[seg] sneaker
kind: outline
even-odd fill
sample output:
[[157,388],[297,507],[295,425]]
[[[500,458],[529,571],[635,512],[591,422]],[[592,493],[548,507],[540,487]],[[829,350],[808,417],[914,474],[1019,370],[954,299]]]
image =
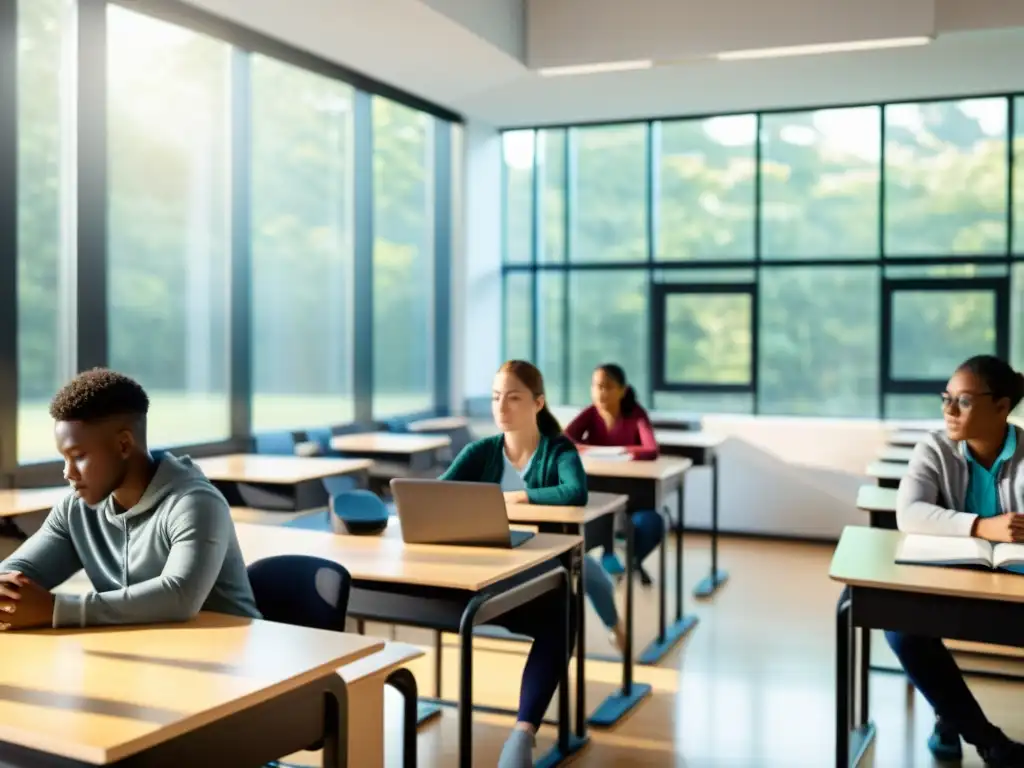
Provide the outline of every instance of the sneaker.
[[928,740],[928,747],[936,760],[942,762],[959,762],[962,758],[962,747],[959,734],[949,725],[937,717],[933,730]]
[[985,765],[991,768],[1024,768],[1024,744],[1008,739],[987,747],[979,747],[978,752]]
[[601,564],[604,570],[610,575],[615,576],[623,574],[625,570],[624,566],[616,554],[612,553],[606,553],[601,558]]

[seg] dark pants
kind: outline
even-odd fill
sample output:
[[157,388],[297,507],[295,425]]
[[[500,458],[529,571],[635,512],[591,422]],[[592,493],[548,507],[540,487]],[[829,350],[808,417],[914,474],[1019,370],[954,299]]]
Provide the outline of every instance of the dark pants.
[[1002,735],[1000,731],[988,721],[966,683],[950,652],[938,638],[924,637],[897,632],[887,631],[884,635],[914,686],[921,692],[938,716],[968,742],[976,746],[986,746],[999,740]]
[[[664,519],[661,514],[654,510],[642,510],[631,513],[631,520],[634,527],[634,542],[635,564],[640,565],[662,541],[665,529]],[[614,549],[610,543],[605,545],[605,555],[614,554]]]
[[570,630],[568,639],[563,633],[564,625],[562,619],[567,606],[555,593],[547,593],[538,599],[519,607],[488,623],[497,626],[501,626],[516,634],[526,635],[533,639],[522,677],[518,715],[518,721],[530,723],[538,730],[545,713],[557,689],[561,671],[568,663],[575,632],[574,616],[570,612]]

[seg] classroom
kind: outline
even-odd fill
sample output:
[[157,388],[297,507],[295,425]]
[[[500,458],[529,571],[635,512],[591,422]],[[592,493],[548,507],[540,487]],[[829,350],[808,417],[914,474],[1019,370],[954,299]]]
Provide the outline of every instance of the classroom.
[[0,0],[0,651],[0,765],[399,768],[649,768],[1024,768],[1024,281],[1024,3],[951,0],[674,0]]

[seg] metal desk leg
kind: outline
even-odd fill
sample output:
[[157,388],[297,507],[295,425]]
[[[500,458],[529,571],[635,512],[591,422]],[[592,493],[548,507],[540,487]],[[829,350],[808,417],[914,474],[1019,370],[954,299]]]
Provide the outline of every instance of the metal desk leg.
[[719,483],[717,451],[710,451],[709,465],[712,471],[711,494],[711,510],[712,514],[711,537],[711,565],[709,575],[700,581],[694,591],[694,595],[699,598],[709,598],[728,580],[728,572],[718,569],[718,487]]
[[861,716],[864,720],[857,728],[851,729],[854,712],[854,687],[856,682],[866,686],[866,673],[854,674],[855,647],[851,621],[851,595],[848,586],[839,598],[837,609],[836,638],[836,739],[835,768],[856,768],[875,736],[875,726],[867,720],[867,700],[866,687],[862,693],[861,706]]
[[[434,682],[435,692],[435,699],[441,700],[442,694],[442,655],[443,649],[442,634],[439,630],[434,633],[434,650],[435,654],[434,663],[435,678]],[[420,699],[417,705],[417,726],[421,725],[430,720],[440,715],[442,708],[441,704]]]
[[660,589],[659,598],[659,634],[644,650],[638,659],[640,663],[646,665],[656,664],[681,639],[697,626],[698,618],[694,615],[683,615],[683,547],[682,543],[684,516],[684,482],[681,481],[678,489],[677,508],[676,561],[676,590],[675,594],[676,608],[676,617],[674,622],[666,628],[666,568],[665,564],[667,541],[663,538],[659,560]]
[[626,618],[626,644],[623,661],[623,680],[621,690],[611,695],[590,715],[589,722],[591,726],[607,727],[616,723],[638,704],[652,690],[650,685],[633,681],[633,602],[634,587],[633,582],[634,560],[634,528],[631,515],[626,514]]

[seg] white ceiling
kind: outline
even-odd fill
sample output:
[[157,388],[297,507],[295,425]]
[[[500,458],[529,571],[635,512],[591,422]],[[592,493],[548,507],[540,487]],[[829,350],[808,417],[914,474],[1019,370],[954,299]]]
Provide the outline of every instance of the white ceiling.
[[[629,0],[503,0],[255,0],[189,0],[193,4],[475,119],[504,127],[810,106],[1024,90],[1024,2],[1012,0],[798,0]],[[833,42],[856,29],[858,38],[924,34],[935,38],[928,46],[765,60],[723,62],[701,56],[719,51],[814,42]],[[686,62],[647,70],[545,79],[526,65],[583,64],[643,57]],[[753,13],[770,5],[773,16]]]

